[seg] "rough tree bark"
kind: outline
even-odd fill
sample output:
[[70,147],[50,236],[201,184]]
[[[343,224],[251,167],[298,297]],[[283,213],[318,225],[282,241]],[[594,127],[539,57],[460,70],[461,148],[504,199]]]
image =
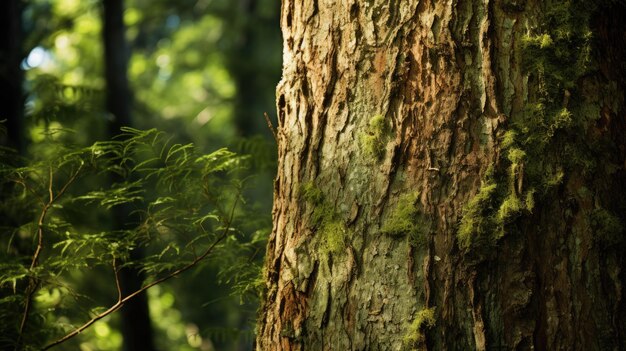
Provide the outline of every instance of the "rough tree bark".
[[617,350],[626,348],[626,308],[622,297],[625,280],[623,264],[626,176],[625,42],[624,3],[612,1],[575,1],[561,2],[524,0],[472,1],[371,1],[284,0],[281,21],[284,40],[283,78],[277,89],[279,165],[274,198],[274,226],[267,249],[265,302],[260,315],[257,348],[261,350],[380,350],[426,349],[437,350]]

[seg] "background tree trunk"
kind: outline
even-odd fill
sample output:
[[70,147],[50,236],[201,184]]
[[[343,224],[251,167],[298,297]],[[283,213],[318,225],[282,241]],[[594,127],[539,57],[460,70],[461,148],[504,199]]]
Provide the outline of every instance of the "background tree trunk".
[[278,88],[279,164],[274,197],[274,228],[268,244],[266,267],[267,290],[256,345],[261,350],[398,350],[419,348],[437,350],[617,350],[626,348],[623,262],[626,177],[624,75],[626,64],[624,6],[616,2],[456,1],[283,1],[281,23],[284,39],[283,78]]
[[267,68],[265,53],[259,49],[260,38],[258,24],[262,20],[257,12],[257,0],[240,0],[236,5],[238,10],[237,14],[245,24],[238,30],[239,34],[233,48],[229,51],[228,60],[230,71],[233,76],[237,89],[234,117],[235,125],[240,136],[249,137],[260,134],[270,134],[261,113],[269,111],[270,106],[263,106],[272,100],[266,97],[267,91],[263,89],[266,76],[271,76],[273,72]]
[[[131,109],[131,90],[129,86],[127,75],[129,52],[125,37],[124,13],[123,0],[103,0],[103,35],[105,60],[106,98],[106,108],[109,113],[109,136],[113,138],[120,133],[120,128],[126,126],[132,126]],[[123,306],[121,310],[121,328],[123,339],[123,350],[128,351],[154,351],[153,332],[149,313],[147,296],[145,292],[138,295]],[[138,225],[139,220],[138,216],[132,214],[134,209],[128,204],[112,207],[112,225],[114,229],[121,230],[132,229]],[[120,270],[120,282],[123,296],[129,295],[142,287],[145,277],[136,267],[127,267]],[[131,252],[130,260],[139,260],[144,257],[140,247]],[[111,183],[122,182],[123,178],[114,176]]]
[[0,136],[2,143],[16,150],[19,154],[23,154],[25,150],[23,113],[24,97],[22,88],[23,80],[23,72],[20,66],[23,58],[22,37],[23,37],[21,16],[23,4],[18,0],[5,0],[0,5],[0,120],[6,120],[5,125],[7,130],[6,141],[4,136]]

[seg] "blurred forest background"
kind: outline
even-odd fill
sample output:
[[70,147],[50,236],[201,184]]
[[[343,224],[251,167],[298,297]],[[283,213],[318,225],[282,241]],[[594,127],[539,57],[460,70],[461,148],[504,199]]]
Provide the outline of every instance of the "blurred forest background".
[[[267,236],[271,229],[272,182],[275,170],[275,142],[264,118],[264,111],[274,120],[276,85],[280,77],[281,55],[279,0],[3,0],[0,4],[0,119],[2,123],[0,237],[0,350],[39,349],[66,335],[116,302],[119,289],[125,295],[194,262],[190,270],[147,290],[147,303],[140,295],[119,312],[110,313],[54,350],[252,350],[254,325],[261,286],[259,278]],[[194,263],[205,251],[207,259]]]

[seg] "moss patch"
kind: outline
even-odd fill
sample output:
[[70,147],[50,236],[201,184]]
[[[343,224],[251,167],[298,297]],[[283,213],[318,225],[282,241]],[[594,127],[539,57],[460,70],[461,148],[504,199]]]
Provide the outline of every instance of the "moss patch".
[[405,235],[415,230],[415,218],[417,217],[418,213],[415,203],[417,196],[414,194],[405,194],[400,197],[398,202],[391,212],[391,214],[381,229],[381,233],[393,236],[398,236]]
[[313,182],[307,182],[302,185],[301,190],[301,197],[307,202],[313,204],[322,204],[324,197],[322,191],[318,188],[317,188]]
[[[474,254],[481,260],[488,256],[489,249],[508,232],[516,230],[515,221],[531,213],[543,201],[563,196],[554,190],[561,189],[569,174],[576,174],[586,178],[586,184],[593,184],[593,178],[611,176],[620,166],[610,157],[616,153],[616,146],[607,136],[591,134],[601,116],[601,109],[616,104],[599,95],[614,96],[612,83],[599,87],[593,78],[598,66],[592,53],[594,37],[590,29],[590,18],[599,7],[612,5],[613,1],[564,1],[541,3],[542,13],[537,26],[529,29],[522,39],[521,52],[528,85],[528,102],[523,110],[509,117],[507,128],[500,140],[501,157],[487,173],[477,194],[465,204],[457,232],[458,246],[468,254]],[[597,243],[605,247],[624,243],[624,225],[619,217],[603,208],[588,213],[587,218]],[[513,10],[518,2],[506,1],[502,4]],[[583,95],[582,89],[595,89],[595,93]],[[610,107],[614,112],[618,107]]]
[[499,208],[498,212],[498,216],[501,223],[505,223],[510,222],[518,216],[524,208],[524,204],[516,195],[512,194],[507,197],[502,203]]
[[535,205],[534,195],[535,191],[532,187],[531,189],[527,191],[525,199],[525,204],[526,210],[530,213],[532,213],[533,210]]
[[491,214],[494,205],[497,186],[495,182],[489,180],[484,182],[479,191],[466,205],[463,211],[463,215],[457,233],[458,242],[460,247],[464,249],[468,249],[472,243],[478,238],[489,234],[496,229],[496,224]]
[[323,222],[319,232],[324,241],[323,244],[324,249],[328,252],[334,253],[336,254],[340,252],[344,249],[346,245],[345,240],[348,234],[348,230],[345,224],[340,220],[330,218]]
[[425,343],[425,331],[430,328],[434,326],[436,322],[435,315],[435,308],[428,308],[419,311],[416,315],[415,318],[408,328],[407,332],[404,338],[405,345],[415,347]]
[[319,226],[325,218],[332,214],[332,208],[326,205],[324,200],[324,196],[320,189],[316,187],[313,182],[308,182],[302,185],[300,193],[301,198],[308,204],[313,207],[310,221],[314,227],[319,227]]
[[427,235],[429,234],[431,225],[430,221],[422,215],[416,205],[417,199],[419,194],[415,193],[413,194],[405,194],[400,196],[398,202],[391,211],[389,216],[385,221],[381,229],[381,233],[387,235],[395,237],[401,237],[408,236],[410,243],[414,246],[423,246],[427,241]]
[[[550,5],[546,11],[545,20],[552,25],[544,25],[523,38],[523,50],[525,66],[531,78],[539,88],[535,102],[528,104],[523,112],[512,119],[509,130],[502,135],[501,144],[503,157],[498,164],[499,177],[494,170],[488,172],[479,191],[465,206],[457,234],[459,246],[465,250],[478,243],[494,243],[505,234],[506,227],[524,214],[532,211],[536,205],[536,200],[561,184],[565,175],[564,166],[574,168],[587,163],[577,150],[584,134],[584,125],[568,107],[562,106],[565,96],[569,99],[578,79],[589,71],[591,66],[585,53],[590,42],[584,27],[588,23],[573,13],[575,7],[569,2]],[[565,149],[572,156],[568,159],[562,158]]]
[[375,159],[375,160],[379,160],[384,156],[386,145],[390,131],[386,119],[381,115],[376,115],[369,120],[366,132],[361,134],[360,138],[361,144],[366,154]]
[[508,179],[496,181],[493,175],[486,179],[476,195],[467,203],[463,210],[463,214],[457,232],[457,238],[459,247],[465,250],[480,248],[482,250],[492,247],[506,234],[506,226],[524,214],[532,211],[535,205],[534,195],[536,191],[532,188],[519,194],[520,189],[516,187],[515,177],[521,176],[513,170],[517,167],[512,163]]
[[342,251],[346,244],[346,238],[349,232],[347,227],[339,214],[336,212],[334,207],[326,201],[323,192],[312,182],[308,182],[303,184],[300,190],[300,196],[307,204],[313,207],[311,214],[310,221],[311,226],[315,229],[321,239],[322,247],[325,252],[338,253]]
[[[600,106],[595,102],[586,100],[580,93],[582,79],[597,70],[598,66],[592,54],[594,36],[591,31],[590,20],[595,11],[602,6],[609,6],[612,1],[565,1],[542,3],[542,15],[536,27],[530,29],[522,39],[523,68],[526,72],[529,86],[528,102],[523,111],[510,116],[508,128],[500,140],[502,158],[495,163],[496,170],[488,172],[478,193],[465,205],[457,233],[458,246],[470,253],[483,246],[490,247],[510,230],[516,220],[533,211],[543,200],[553,198],[555,189],[559,189],[569,173],[578,173],[589,179],[610,175],[611,170],[618,168],[609,157],[614,147],[607,138],[590,139],[589,126],[595,125],[600,117]],[[589,221],[599,244],[611,246],[623,240],[624,228],[619,218],[603,209],[589,213]],[[506,7],[518,2],[505,1]]]
[[539,27],[534,31],[523,37],[523,44],[524,48],[523,55],[525,66],[528,71],[538,72],[544,79],[546,92],[551,96],[560,90],[573,88],[577,79],[588,72],[592,67],[591,57],[592,43],[592,34],[589,28],[590,15],[592,4],[588,2],[563,1],[546,4],[544,11],[544,16]]

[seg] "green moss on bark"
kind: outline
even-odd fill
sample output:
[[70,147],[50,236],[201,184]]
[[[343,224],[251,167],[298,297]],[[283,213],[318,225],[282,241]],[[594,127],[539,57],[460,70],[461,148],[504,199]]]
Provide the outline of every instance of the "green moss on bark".
[[345,241],[348,234],[348,230],[345,224],[340,220],[329,217],[323,222],[319,232],[323,240],[323,248],[328,252],[336,254],[341,252],[347,246]]
[[[531,213],[542,200],[550,197],[553,190],[559,187],[572,171],[588,176],[599,170],[597,156],[607,152],[592,151],[602,142],[589,143],[587,127],[599,117],[600,108],[581,98],[579,88],[581,79],[598,68],[591,54],[594,37],[590,29],[590,19],[594,10],[608,3],[604,1],[564,1],[543,3],[543,18],[522,39],[523,66],[528,75],[529,85],[533,86],[528,102],[523,111],[510,117],[507,131],[503,135],[500,142],[503,157],[496,163],[498,178],[491,173],[486,177],[480,190],[465,206],[457,234],[458,243],[461,248],[474,251],[484,244],[494,244],[506,233],[508,226],[526,214]],[[599,242],[609,245],[622,236],[618,218],[595,210],[590,219]]]
[[478,192],[466,205],[463,211],[463,215],[457,233],[458,242],[460,247],[467,250],[474,241],[478,238],[490,235],[496,229],[497,225],[492,214],[493,207],[495,203],[497,185],[494,181],[487,180],[481,187]]
[[404,338],[404,344],[409,347],[413,348],[423,346],[425,342],[425,331],[430,328],[434,326],[436,322],[435,315],[435,308],[427,308],[419,311],[410,325]]
[[408,237],[409,241],[412,246],[419,247],[424,246],[427,241],[430,230],[431,224],[425,215],[421,214],[416,204],[419,193],[401,195],[397,203],[390,212],[381,229],[382,234],[394,237]]
[[376,115],[370,119],[366,131],[360,135],[360,141],[366,155],[378,161],[384,156],[389,134],[389,127],[383,115]]
[[309,206],[313,206],[310,218],[310,224],[320,237],[321,246],[325,252],[338,253],[342,251],[346,244],[346,238],[349,233],[348,229],[341,217],[335,210],[334,206],[327,202],[323,193],[313,182],[308,182],[303,184],[300,190],[300,196]]

